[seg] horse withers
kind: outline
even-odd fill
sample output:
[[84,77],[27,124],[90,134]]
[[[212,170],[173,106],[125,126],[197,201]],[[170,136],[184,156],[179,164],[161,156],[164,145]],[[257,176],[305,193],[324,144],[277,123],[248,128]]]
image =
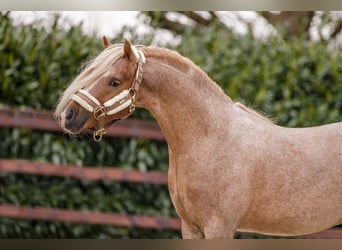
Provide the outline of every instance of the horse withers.
[[105,50],[96,57],[75,79],[64,92],[57,106],[55,114],[59,119],[61,127],[67,132],[75,134],[87,128],[94,130],[94,139],[100,140],[105,131],[114,121],[128,117],[134,110],[135,106],[146,108],[154,115],[167,141],[169,154],[169,189],[172,201],[182,221],[182,238],[233,238],[235,231],[254,232],[273,235],[292,236],[314,233],[342,223],[342,123],[338,123],[308,128],[287,128],[275,125],[265,117],[241,104],[233,101],[198,67],[186,58],[173,51],[156,47],[133,46],[126,39],[124,44],[111,45],[108,39],[104,38]]

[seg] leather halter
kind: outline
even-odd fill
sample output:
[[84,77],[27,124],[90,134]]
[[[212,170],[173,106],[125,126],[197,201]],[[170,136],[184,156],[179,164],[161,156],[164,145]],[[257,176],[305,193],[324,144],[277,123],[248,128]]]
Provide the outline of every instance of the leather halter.
[[97,98],[90,94],[87,90],[83,89],[78,90],[75,94],[72,95],[71,99],[76,102],[85,109],[93,114],[94,118],[98,121],[98,128],[94,130],[93,137],[94,141],[101,141],[103,134],[107,134],[104,127],[104,117],[107,116],[113,115],[121,111],[126,110],[126,114],[116,120],[125,119],[134,112],[135,108],[136,94],[142,81],[142,66],[146,60],[143,52],[139,50],[132,46],[133,52],[138,60],[137,62],[137,66],[133,80],[130,89],[125,89],[113,97],[101,104]]

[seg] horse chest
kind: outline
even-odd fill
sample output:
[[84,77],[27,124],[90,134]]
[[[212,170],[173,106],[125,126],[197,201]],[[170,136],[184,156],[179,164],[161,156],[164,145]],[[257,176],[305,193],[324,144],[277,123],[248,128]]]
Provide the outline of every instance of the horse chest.
[[[169,173],[168,180],[170,196],[177,213],[182,219],[188,223],[196,225],[202,220],[203,215],[207,209],[208,204],[208,200],[210,193],[211,186],[201,181],[201,171],[198,171],[199,166],[194,167],[191,165],[193,161],[188,162],[185,158],[181,161],[174,161],[170,160]],[[207,178],[206,174],[204,177]]]
[[189,180],[190,178],[183,171],[182,173],[181,165],[177,164],[170,159],[170,163],[168,177],[168,183],[171,199],[178,215],[183,219],[188,221],[192,221],[194,219],[190,217],[192,217],[193,213],[191,205],[195,200],[189,202],[189,198],[191,195],[189,191],[191,186]]

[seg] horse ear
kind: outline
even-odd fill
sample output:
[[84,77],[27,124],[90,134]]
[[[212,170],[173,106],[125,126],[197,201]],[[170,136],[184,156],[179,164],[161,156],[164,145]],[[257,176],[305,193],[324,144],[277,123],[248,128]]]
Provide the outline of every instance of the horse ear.
[[112,45],[108,38],[105,36],[103,36],[103,45],[105,49],[111,45]]
[[124,57],[125,57],[129,60],[131,60],[135,58],[135,57],[134,50],[133,52],[132,46],[129,40],[128,39],[124,39]]

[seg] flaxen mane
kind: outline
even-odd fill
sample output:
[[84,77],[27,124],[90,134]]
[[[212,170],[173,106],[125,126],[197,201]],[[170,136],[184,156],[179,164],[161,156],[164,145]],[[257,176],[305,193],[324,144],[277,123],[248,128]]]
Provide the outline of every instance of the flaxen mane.
[[207,88],[213,90],[213,93],[224,94],[223,90],[219,86],[219,85],[210,78],[205,71],[203,71],[200,67],[195,64],[188,58],[183,56],[177,52],[165,48],[161,48],[152,46],[148,47],[141,46],[137,46],[137,48],[141,49],[147,58],[153,58],[161,62],[164,62],[169,65],[179,70],[190,77],[196,75],[197,79],[198,88]]
[[178,69],[184,71],[182,72],[187,72],[195,66],[193,62],[187,58],[182,56],[178,52],[169,50],[169,49],[151,46],[149,47],[140,47],[141,49],[144,53],[146,57],[151,57],[153,58],[162,60],[166,62],[170,63]]
[[[169,50],[164,48],[154,47],[146,47],[142,46],[141,48],[145,55],[145,56],[154,58],[166,61],[184,72],[190,72],[188,71],[195,69],[193,68],[198,69],[198,73],[202,74],[203,75],[207,78],[208,77],[206,73],[197,66],[190,60],[188,58],[184,57],[178,53],[179,52]],[[261,119],[270,123],[274,122],[269,118],[263,114],[253,109],[248,107],[240,102],[234,102],[235,106]],[[213,82],[212,86],[217,89],[218,84],[214,83]]]
[[239,108],[261,119],[270,123],[273,123],[272,119],[271,119],[259,112],[255,110],[250,108],[239,102],[235,102],[234,105]]

